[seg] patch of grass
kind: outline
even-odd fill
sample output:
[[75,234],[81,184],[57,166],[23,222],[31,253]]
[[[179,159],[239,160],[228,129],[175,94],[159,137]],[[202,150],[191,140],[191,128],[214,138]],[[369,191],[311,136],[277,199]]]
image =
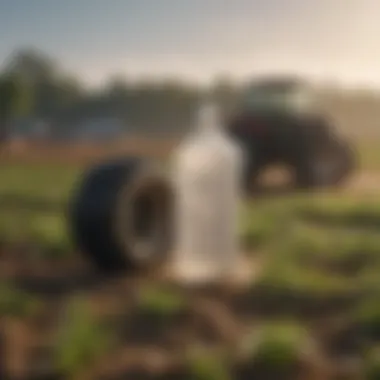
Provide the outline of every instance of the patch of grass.
[[138,302],[138,308],[139,312],[161,320],[173,317],[183,312],[187,305],[186,298],[180,292],[170,289],[150,286],[146,286],[140,290]]
[[232,380],[232,378],[228,364],[222,354],[218,352],[208,351],[204,349],[196,350],[198,349],[194,349],[190,352],[189,352],[186,358],[186,368],[189,374],[188,379],[191,380]]
[[341,240],[331,240],[332,235],[313,229],[295,229],[294,234],[290,234],[273,246],[271,250],[267,252],[268,261],[261,275],[255,282],[253,288],[266,289],[266,293],[296,295],[313,298],[320,298],[340,295],[344,296],[358,292],[359,286],[358,282],[353,282],[352,278],[338,271],[332,271],[329,266],[338,262],[338,267],[343,266],[350,256],[356,252],[349,244],[344,245]]
[[344,271],[347,270],[350,276],[356,269],[359,273],[362,268],[368,266],[380,265],[380,234],[368,231],[348,231],[344,229],[329,229],[318,227],[313,227],[302,224],[300,224],[280,242],[273,249],[274,260],[290,260],[294,263],[316,268],[333,269]]
[[354,201],[348,197],[344,197],[338,200],[330,197],[322,198],[317,198],[310,202],[298,208],[298,213],[299,217],[306,221],[326,226],[334,226],[364,228],[377,227],[380,223],[380,203],[363,200],[358,200]]
[[305,328],[294,322],[284,322],[269,322],[263,326],[259,331],[256,331],[243,342],[243,347],[246,356],[251,363],[256,366],[269,369],[274,368],[280,373],[292,370],[301,359],[301,355],[308,350],[311,340]]
[[50,258],[62,258],[73,252],[73,246],[68,234],[66,221],[61,216],[48,214],[36,215],[33,219],[33,223],[30,228],[30,240],[36,245],[43,248],[42,252]]
[[85,299],[78,297],[73,300],[69,303],[67,313],[58,338],[55,349],[55,362],[57,369],[67,376],[72,376],[85,369],[93,363],[108,350],[112,341],[112,335],[108,327],[92,314],[89,306]]
[[380,378],[380,349],[379,347],[375,347],[371,349],[370,349],[366,356],[364,366],[364,379],[367,380],[379,380]]
[[0,239],[4,242],[10,244],[17,244],[21,242],[28,244],[32,247],[36,247],[41,254],[40,257],[59,258],[64,257],[72,252],[72,244],[67,229],[67,224],[62,213],[57,213],[20,209],[2,212],[0,216]]
[[260,249],[267,260],[261,277],[254,280],[254,289],[265,289],[265,294],[297,296],[314,298],[333,297],[350,297],[363,291],[373,292],[380,288],[378,278],[380,267],[380,235],[376,230],[363,228],[363,225],[350,226],[347,220],[358,222],[358,214],[361,219],[373,224],[380,215],[380,203],[373,204],[365,201],[354,201],[348,196],[317,194],[288,197],[284,199],[268,199],[255,202],[243,212],[243,223],[245,236],[256,244],[260,241]]
[[28,164],[8,163],[1,168],[0,181],[0,199],[5,199],[9,197],[22,199],[23,198],[45,201],[45,202],[52,201],[64,203],[68,198],[69,194],[81,172],[79,168],[68,165],[51,164],[47,162],[44,164]]
[[289,210],[287,205],[284,207],[275,207],[269,203],[266,203],[249,205],[242,209],[240,227],[240,235],[244,248],[251,249],[260,248],[266,245],[277,236],[281,236],[287,229],[289,225],[291,225],[293,216],[292,209]]
[[343,296],[353,294],[357,290],[355,284],[352,284],[348,279],[341,276],[331,275],[315,270],[306,270],[301,267],[290,264],[286,265],[272,265],[264,270],[263,274],[255,283],[253,288],[264,289],[266,294],[280,294],[284,295],[287,294],[294,297],[299,296],[309,297],[311,299],[317,298],[321,299],[329,297],[333,297],[339,295]]
[[13,287],[9,284],[5,283],[0,283],[0,315],[17,318],[23,318],[28,317],[34,315],[38,311],[41,304],[37,299],[30,295],[24,292]]
[[59,257],[69,252],[72,248],[67,234],[65,216],[66,205],[75,190],[75,185],[79,178],[82,171],[79,167],[51,163],[37,164],[8,163],[1,168],[0,177],[0,237],[1,241],[12,244],[22,241],[40,247],[43,254]]
[[368,299],[364,300],[354,309],[353,316],[353,320],[356,326],[357,325],[361,332],[367,339],[372,340],[380,340],[380,305],[378,301],[380,298],[373,296]]
[[11,212],[7,211],[1,213],[0,218],[0,236],[3,242],[12,243],[22,241],[26,239],[28,229],[30,228],[30,218],[28,214],[17,212]]

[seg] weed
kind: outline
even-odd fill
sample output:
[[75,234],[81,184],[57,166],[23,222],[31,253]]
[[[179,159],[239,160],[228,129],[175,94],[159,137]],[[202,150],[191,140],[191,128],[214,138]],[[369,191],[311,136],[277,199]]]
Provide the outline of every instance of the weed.
[[143,287],[139,293],[138,308],[141,313],[151,316],[158,319],[165,319],[170,318],[181,313],[185,309],[186,305],[186,301],[183,295],[173,290],[160,288],[150,287]]
[[374,340],[380,340],[380,306],[378,301],[378,297],[372,297],[366,300],[365,300],[355,308],[353,317],[356,324],[362,333],[367,339]]
[[57,342],[55,353],[55,359],[58,370],[68,376],[72,376],[85,368],[95,362],[96,359],[106,352],[110,346],[111,340],[110,332],[101,321],[94,317],[87,302],[83,299],[78,297],[69,304],[65,320],[61,329]]
[[367,353],[365,361],[364,375],[364,379],[367,380],[379,380],[380,378],[380,350],[378,347],[374,347],[376,348],[373,348]]
[[203,349],[194,349],[186,356],[186,367],[189,374],[189,380],[232,380],[228,364],[223,356],[218,352],[214,352]]
[[310,339],[305,328],[293,322],[271,322],[266,324],[257,332],[255,332],[244,341],[244,349],[248,359],[254,366],[267,369],[274,368],[281,373],[288,371],[293,369],[301,359],[302,353],[307,351]]
[[40,302],[36,299],[28,294],[13,287],[9,284],[2,283],[0,286],[0,315],[4,315],[12,317],[22,318],[31,316],[32,315],[39,310]]

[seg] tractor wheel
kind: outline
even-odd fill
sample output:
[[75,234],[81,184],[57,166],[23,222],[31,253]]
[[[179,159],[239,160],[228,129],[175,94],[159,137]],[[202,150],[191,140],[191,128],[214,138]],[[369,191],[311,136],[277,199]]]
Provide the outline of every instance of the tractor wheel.
[[79,249],[98,270],[109,273],[119,271],[132,270],[149,267],[161,263],[166,257],[170,249],[172,228],[171,223],[172,202],[173,198],[170,183],[163,173],[147,161],[139,158],[127,158],[105,163],[91,169],[85,174],[77,192],[73,198],[69,212],[70,225],[73,239]]
[[243,194],[248,197],[252,196],[252,195],[257,193],[259,187],[258,180],[261,168],[252,156],[245,164],[245,167],[243,168],[242,179]]
[[348,178],[352,175],[359,165],[358,158],[355,151],[353,147],[349,142],[340,140],[341,141],[336,141],[335,147],[335,151],[337,156],[337,160],[339,161],[339,165],[336,165],[337,169],[333,177],[330,186],[338,186],[343,185]]
[[309,159],[300,164],[297,171],[297,184],[299,188],[312,189],[319,189],[333,186],[333,187],[342,185],[345,181],[355,169],[357,165],[356,155],[351,147],[347,142],[340,140],[335,140],[326,144],[314,152]]

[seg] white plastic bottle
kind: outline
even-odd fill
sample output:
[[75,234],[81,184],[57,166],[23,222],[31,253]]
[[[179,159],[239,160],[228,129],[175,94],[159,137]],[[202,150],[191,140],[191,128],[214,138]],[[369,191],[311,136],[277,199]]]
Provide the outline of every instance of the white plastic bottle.
[[237,225],[238,212],[240,193],[240,178],[242,163],[242,157],[239,147],[225,134],[220,122],[217,107],[212,104],[206,104],[201,107],[198,113],[197,123],[193,131],[177,149],[175,156],[175,170],[174,177],[176,196],[176,228],[173,270],[175,275],[186,281],[207,281],[222,278],[235,269],[239,261],[239,247]]

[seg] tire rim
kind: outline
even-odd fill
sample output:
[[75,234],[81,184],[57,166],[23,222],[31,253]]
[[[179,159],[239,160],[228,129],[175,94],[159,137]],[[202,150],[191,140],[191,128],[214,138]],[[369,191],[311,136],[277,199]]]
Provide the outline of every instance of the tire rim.
[[120,244],[123,253],[129,255],[128,259],[134,261],[137,265],[148,266],[161,261],[166,257],[170,249],[172,228],[171,223],[171,213],[172,207],[171,203],[173,199],[169,183],[161,176],[144,173],[133,181],[120,195],[116,208],[116,237]]

